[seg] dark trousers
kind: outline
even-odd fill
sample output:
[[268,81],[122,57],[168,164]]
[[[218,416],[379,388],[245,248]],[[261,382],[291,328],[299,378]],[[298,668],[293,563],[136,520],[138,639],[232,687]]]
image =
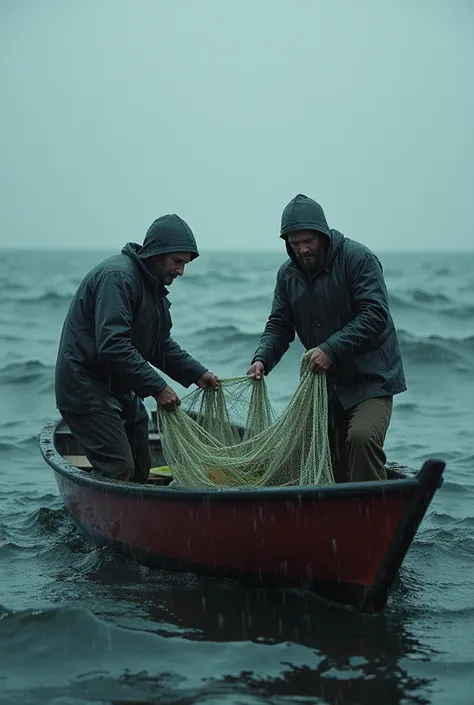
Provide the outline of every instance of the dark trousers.
[[74,437],[82,447],[85,455],[95,471],[119,480],[146,483],[151,465],[151,456],[148,432],[148,415],[142,402],[137,399],[132,405],[125,407],[121,411],[109,410],[85,414],[61,412]]
[[331,400],[329,433],[334,475],[337,482],[355,482],[387,479],[385,467],[386,455],[383,448],[388,427],[391,420],[393,397],[378,397],[362,402],[346,412],[335,401]]

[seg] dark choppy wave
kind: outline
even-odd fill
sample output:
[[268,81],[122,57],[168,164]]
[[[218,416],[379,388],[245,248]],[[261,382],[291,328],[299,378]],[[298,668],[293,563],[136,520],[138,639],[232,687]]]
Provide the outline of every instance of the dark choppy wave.
[[429,292],[419,289],[415,289],[412,293],[412,297],[415,302],[425,303],[430,304],[441,304],[450,303],[450,300],[448,296],[444,294]]
[[259,334],[246,332],[242,330],[238,327],[233,325],[224,325],[220,326],[205,327],[196,332],[196,338],[202,341],[205,346],[223,345],[232,346],[236,344],[250,342],[254,343],[258,340]]
[[391,292],[389,297],[391,306],[395,314],[401,312],[408,316],[412,312],[416,312],[423,311],[445,317],[451,317],[461,319],[468,319],[474,316],[474,303],[470,302],[460,302],[459,297],[453,298],[445,294],[436,293],[420,290],[413,290],[402,292]]
[[[230,690],[235,694],[254,688],[258,697],[258,685],[282,679],[296,669],[311,669],[321,658],[298,645],[286,644],[271,646],[249,643],[231,647],[231,658],[227,658],[216,644],[161,637],[153,633],[122,628],[99,619],[84,607],[62,607],[14,612],[3,608],[0,623],[0,650],[9,652],[8,667],[3,678],[3,695],[12,698],[20,698],[22,703],[51,701],[67,693],[68,697],[81,698],[85,696],[90,701],[107,697],[107,702],[133,698],[133,702],[152,702],[179,703],[216,702]],[[244,673],[248,683],[238,684]],[[25,661],[28,665],[28,677],[25,681]]]
[[52,304],[66,302],[70,301],[74,292],[72,289],[68,291],[59,291],[53,290],[49,291],[31,292],[20,290],[21,293],[15,293],[11,292],[2,294],[0,301],[7,302],[15,302],[25,304]]
[[474,335],[459,339],[439,336],[416,336],[405,331],[399,329],[398,334],[404,360],[420,363],[433,365],[453,362],[458,361],[470,361],[474,353]]
[[0,368],[0,384],[31,384],[39,381],[50,382],[54,373],[54,365],[47,365],[37,360],[30,360],[16,363],[11,363]]

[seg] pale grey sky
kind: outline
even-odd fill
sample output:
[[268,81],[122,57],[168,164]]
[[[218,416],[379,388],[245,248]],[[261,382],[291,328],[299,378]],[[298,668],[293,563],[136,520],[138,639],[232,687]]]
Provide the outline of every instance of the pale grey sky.
[[165,212],[177,212],[191,224],[201,249],[279,249],[278,222],[284,205],[300,191],[322,203],[330,225],[380,251],[419,249],[473,249],[474,121],[474,0],[105,0],[0,0],[1,158],[0,241],[3,246],[117,249],[129,240],[140,241],[151,220]]

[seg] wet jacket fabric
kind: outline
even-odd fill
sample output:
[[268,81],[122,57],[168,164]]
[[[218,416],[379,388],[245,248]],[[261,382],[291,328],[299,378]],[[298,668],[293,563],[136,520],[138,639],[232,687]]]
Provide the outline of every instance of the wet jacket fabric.
[[82,281],[72,301],[63,326],[57,358],[55,379],[56,403],[59,410],[74,413],[88,413],[115,409],[119,411],[133,403],[134,397],[144,398],[157,395],[167,384],[155,367],[187,388],[207,370],[171,338],[172,322],[167,290],[159,279],[152,275],[146,266],[146,259],[151,256],[181,251],[191,252],[193,260],[199,255],[194,237],[188,225],[176,215],[165,215],[150,226],[142,246],[135,243],[127,243],[120,253],[105,260],[92,269]]
[[[389,311],[388,298],[382,267],[377,257],[365,246],[344,236],[341,232],[329,228],[322,207],[313,200],[299,193],[286,207],[282,214],[280,235],[285,241],[289,258],[278,270],[271,312],[253,359],[263,362],[267,375],[279,361],[297,334],[306,349],[320,347],[333,361],[327,373],[330,395],[335,394],[343,408],[347,410],[369,398],[394,395],[407,390],[400,350],[395,327]],[[322,233],[327,239],[327,248],[319,270],[309,277],[301,267],[287,239],[289,233],[308,229]]]

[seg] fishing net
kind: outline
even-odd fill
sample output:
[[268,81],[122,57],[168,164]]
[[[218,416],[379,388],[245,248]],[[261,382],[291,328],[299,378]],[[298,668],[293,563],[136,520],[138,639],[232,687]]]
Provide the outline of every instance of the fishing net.
[[311,349],[301,357],[299,383],[289,404],[283,414],[277,418],[271,406],[265,379],[258,380],[250,376],[220,379],[220,390],[216,392],[210,388],[196,390],[185,396],[176,412],[164,412],[159,409],[157,416],[164,456],[173,476],[175,486],[190,488],[248,487],[334,484],[328,436],[328,408],[326,379],[324,374],[314,373],[310,367]]

